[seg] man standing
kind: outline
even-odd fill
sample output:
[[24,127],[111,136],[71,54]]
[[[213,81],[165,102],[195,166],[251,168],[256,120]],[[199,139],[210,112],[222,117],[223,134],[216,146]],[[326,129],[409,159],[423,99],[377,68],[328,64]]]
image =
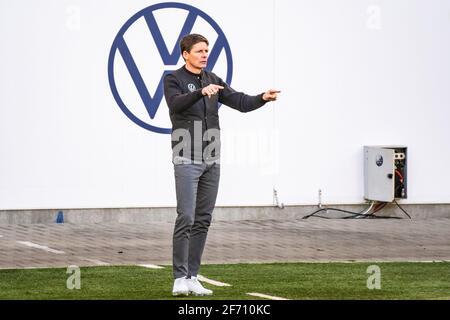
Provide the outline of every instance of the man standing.
[[255,96],[251,96],[234,90],[214,73],[203,70],[207,66],[209,41],[199,34],[191,34],[182,38],[180,45],[182,56],[185,61],[185,65],[179,69],[167,75],[164,79],[164,93],[169,109],[170,117],[172,124],[172,144],[177,203],[177,218],[175,224],[173,238],[173,272],[174,278],[173,295],[211,295],[212,291],[203,287],[197,278],[207,234],[216,200],[218,189],[220,173],[220,132],[218,112],[218,104],[222,103],[241,112],[247,112],[255,110],[263,106],[266,102],[276,100],[278,91],[270,90]]

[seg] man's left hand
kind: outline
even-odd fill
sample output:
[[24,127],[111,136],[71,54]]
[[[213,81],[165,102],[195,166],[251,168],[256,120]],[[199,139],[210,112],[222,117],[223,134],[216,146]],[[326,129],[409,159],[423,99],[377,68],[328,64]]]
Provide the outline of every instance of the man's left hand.
[[264,93],[262,97],[263,100],[268,101],[273,101],[277,100],[277,94],[281,92],[281,91],[273,89],[270,89]]

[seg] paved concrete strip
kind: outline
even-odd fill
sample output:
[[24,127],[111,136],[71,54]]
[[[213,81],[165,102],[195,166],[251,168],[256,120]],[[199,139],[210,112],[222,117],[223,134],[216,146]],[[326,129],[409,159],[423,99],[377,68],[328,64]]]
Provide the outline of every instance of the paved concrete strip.
[[247,295],[258,297],[264,298],[272,300],[289,300],[289,299],[273,296],[263,294],[259,293],[247,293]]
[[[450,218],[431,218],[434,213],[429,211],[430,219],[416,220],[366,219],[332,220],[306,220],[290,219],[283,216],[276,220],[215,221],[209,233],[203,260],[204,264],[244,263],[307,262],[317,263],[340,262],[354,263],[359,262],[374,264],[378,262],[435,261],[450,260],[450,242],[444,239],[450,239]],[[72,262],[81,266],[96,266],[100,264],[81,260],[80,256],[104,261],[114,265],[154,264],[168,268],[172,261],[171,246],[174,226],[169,222],[84,224],[4,224],[0,222],[0,267],[38,267],[42,266],[63,267]],[[28,241],[66,251],[65,255],[58,255],[16,243],[17,240]],[[118,255],[121,250],[127,254]]]
[[212,285],[221,287],[232,286],[229,284],[225,283],[209,279],[201,275],[198,275],[198,280],[204,282],[208,283]]
[[17,241],[17,243],[34,248],[43,250],[49,252],[57,254],[65,254],[65,252],[63,251],[52,249],[46,246],[44,246],[34,243],[26,241]]
[[154,269],[163,269],[164,267],[152,264],[139,264],[137,265],[145,268]]

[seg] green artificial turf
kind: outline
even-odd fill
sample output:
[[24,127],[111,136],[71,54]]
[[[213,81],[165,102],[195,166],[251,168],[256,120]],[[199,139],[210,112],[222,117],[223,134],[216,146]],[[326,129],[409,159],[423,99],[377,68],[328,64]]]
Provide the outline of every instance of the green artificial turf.
[[[200,273],[207,278],[231,284],[231,287],[216,287],[204,282],[204,286],[215,291],[213,297],[172,297],[171,292],[173,280],[170,266],[160,269],[149,269],[137,266],[80,267],[81,289],[68,289],[66,283],[71,274],[66,273],[67,269],[63,268],[47,269],[18,269],[0,270],[0,299],[101,299],[105,300],[116,299],[225,299],[230,300],[261,299],[246,294],[252,292],[291,299],[445,299],[450,299],[450,263],[446,262],[422,263],[397,262],[393,263],[292,263],[203,265]],[[367,280],[372,274],[366,273],[369,265],[376,265],[381,268],[380,279],[381,289],[367,289]]]

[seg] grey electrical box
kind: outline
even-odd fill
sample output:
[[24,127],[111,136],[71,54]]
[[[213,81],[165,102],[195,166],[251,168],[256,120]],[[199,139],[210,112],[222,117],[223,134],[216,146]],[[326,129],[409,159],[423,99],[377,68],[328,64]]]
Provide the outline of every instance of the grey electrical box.
[[365,199],[384,202],[391,202],[397,198],[407,198],[407,147],[403,146],[364,146],[364,195]]

